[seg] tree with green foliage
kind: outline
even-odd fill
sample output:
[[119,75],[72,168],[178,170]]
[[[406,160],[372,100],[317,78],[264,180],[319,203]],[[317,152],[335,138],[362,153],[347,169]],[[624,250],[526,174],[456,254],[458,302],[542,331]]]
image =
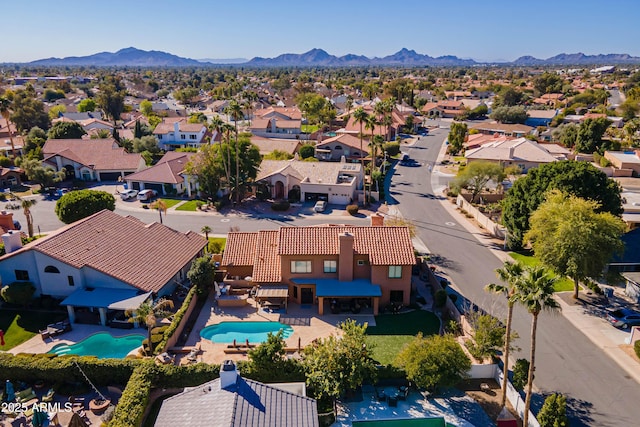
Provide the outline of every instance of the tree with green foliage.
[[36,289],[31,282],[16,282],[3,286],[0,290],[0,295],[5,302],[26,307],[33,297]]
[[35,127],[31,129],[25,138],[25,153],[27,154],[39,148],[41,149],[44,145],[47,140],[47,133],[39,127]]
[[332,400],[335,405],[335,400],[348,390],[354,390],[366,381],[375,381],[376,375],[376,365],[371,356],[373,348],[367,344],[365,335],[367,324],[359,325],[351,319],[344,322],[339,325],[343,335],[339,338],[333,335],[326,338],[321,338],[304,348],[301,362],[306,375],[307,386],[311,389],[316,399],[321,400]]
[[163,224],[163,214],[164,212],[166,216],[167,206],[167,204],[160,198],[151,203],[149,207],[158,211],[159,216],[160,224]]
[[298,152],[302,160],[303,159],[310,158],[310,157],[314,157],[315,153],[315,146],[312,144],[305,144],[300,147],[300,148]]
[[528,426],[529,413],[531,406],[532,391],[535,363],[537,325],[539,314],[543,311],[559,311],[560,307],[558,303],[554,298],[554,285],[558,278],[550,276],[543,266],[535,266],[533,267],[525,267],[521,280],[516,281],[515,291],[511,299],[522,306],[532,315],[529,368],[523,421],[523,426]]
[[503,167],[499,164],[493,162],[480,160],[469,162],[466,167],[459,172],[455,179],[451,184],[452,188],[464,188],[471,192],[471,203],[475,202],[478,196],[485,188],[488,182],[492,180],[497,183],[501,183],[505,176]]
[[517,90],[510,86],[503,86],[497,91],[493,107],[496,108],[501,106],[505,106],[507,107],[519,105],[523,102],[525,97],[523,92]]
[[108,75],[99,86],[99,92],[96,98],[96,103],[103,111],[105,115],[113,120],[114,126],[124,110],[124,99],[126,95],[126,89],[123,83],[119,77]]
[[600,206],[597,202],[565,194],[558,190],[552,190],[546,195],[546,199],[530,217],[530,228],[523,238],[532,245],[535,255],[545,265],[560,275],[574,278],[574,298],[578,298],[580,282],[586,279],[599,277],[614,254],[623,252],[624,246],[620,238],[626,230],[626,224],[622,219],[608,212],[597,212]]
[[505,326],[496,318],[488,314],[483,314],[476,312],[466,316],[473,330],[472,336],[473,340],[469,340],[466,344],[472,356],[478,360],[482,360],[488,357],[493,359],[504,342],[504,338],[506,330]]
[[557,189],[569,194],[588,200],[593,200],[599,203],[598,212],[609,212],[615,215],[622,215],[621,189],[617,182],[609,178],[602,172],[589,163],[566,160],[545,164],[531,170],[524,176],[516,180],[503,201],[502,223],[508,228],[508,246],[513,249],[522,248],[524,235],[529,229],[529,219],[532,214],[544,200],[547,190]]
[[528,119],[528,115],[524,107],[516,105],[510,107],[504,106],[495,108],[490,115],[490,118],[497,121],[501,123],[514,124],[520,124],[524,123]]
[[153,114],[153,105],[151,101],[147,100],[144,100],[140,102],[139,108],[141,113],[146,117],[148,117]]
[[152,330],[156,325],[159,318],[165,318],[173,314],[170,310],[174,308],[174,303],[170,300],[162,298],[156,302],[149,300],[141,304],[138,308],[125,311],[125,314],[131,323],[142,323],[146,325],[148,334],[147,345],[142,347],[144,348],[147,356],[152,356],[154,353],[154,344],[152,340]]
[[91,98],[86,98],[84,99],[78,103],[77,107],[77,111],[80,112],[91,112],[95,111],[96,107],[96,102]]
[[534,78],[533,83],[534,89],[537,96],[550,93],[558,93],[562,92],[563,85],[564,81],[557,73],[548,72],[544,72]]
[[56,119],[62,116],[62,114],[66,112],[67,110],[65,105],[54,105],[49,109],[48,114],[49,118],[52,120]]
[[175,90],[173,94],[176,100],[177,100],[183,104],[188,106],[192,105],[193,101],[199,94],[199,89],[192,87],[187,87],[176,91]]
[[536,417],[540,426],[541,427],[566,427],[570,424],[566,414],[566,397],[561,394],[554,393],[548,396]]
[[463,123],[453,122],[450,127],[450,131],[448,135],[448,153],[452,155],[456,155],[463,151],[464,145],[465,140],[467,136],[467,124]]
[[399,154],[400,152],[400,145],[399,143],[394,141],[395,142],[388,142],[383,144],[383,151],[387,153],[388,156],[395,156]]
[[576,152],[590,154],[597,152],[602,155],[607,147],[604,147],[602,138],[605,132],[612,122],[605,117],[601,117],[596,119],[586,119],[580,126],[577,134],[575,148]]
[[277,150],[277,149],[269,153],[263,157],[266,160],[289,160],[294,158],[294,156],[287,152],[280,150]]
[[505,260],[503,267],[495,270],[497,277],[505,284],[490,284],[485,287],[486,291],[504,295],[507,300],[507,315],[504,338],[503,352],[504,358],[503,363],[505,375],[503,375],[501,406],[504,407],[506,403],[509,357],[511,342],[513,310],[515,302],[512,300],[517,282],[521,277],[523,273],[523,265],[519,263],[512,263]]
[[18,166],[22,168],[30,181],[40,185],[43,188],[50,187],[59,182],[63,181],[65,177],[65,172],[61,171],[57,172],[52,168],[48,166],[43,166],[41,162],[37,159],[27,158],[22,158],[20,162],[18,162]]
[[194,259],[190,269],[187,273],[187,277],[192,284],[192,285],[197,287],[199,295],[205,296],[212,287],[215,275],[214,267],[209,257],[205,256]]
[[28,86],[27,89],[16,91],[12,100],[11,109],[12,113],[10,117],[11,121],[19,132],[27,132],[32,128],[37,126],[45,130],[49,129],[51,121],[45,110],[43,102],[36,98],[36,94],[32,87]]
[[573,148],[576,143],[578,135],[579,125],[572,123],[567,123],[559,125],[557,129],[553,131],[553,138],[558,141],[564,146],[568,148]]
[[152,135],[147,135],[140,138],[136,138],[132,141],[133,151],[136,153],[141,153],[147,151],[153,154],[157,154],[162,151],[158,145],[158,141],[156,137]]
[[115,199],[113,195],[104,191],[89,190],[85,189],[83,190],[72,191],[63,195],[56,203],[55,212],[59,219],[66,224],[74,222],[106,209],[113,211],[115,210]]
[[267,340],[256,347],[249,350],[247,354],[249,360],[242,365],[243,376],[262,382],[270,383],[277,382],[287,382],[304,380],[304,373],[301,364],[297,359],[291,358],[287,358],[286,351],[286,344],[283,337],[283,331],[281,330],[276,334],[268,333]]
[[471,366],[471,362],[455,339],[452,335],[435,335],[425,338],[419,333],[415,338],[406,345],[397,356],[396,364],[405,370],[408,379],[420,387],[432,392],[436,391],[441,387],[449,387],[455,385],[465,378]]
[[56,100],[59,99],[65,98],[65,95],[63,91],[49,88],[46,88],[43,93],[43,99],[47,102],[51,102]]
[[303,113],[309,124],[325,124],[330,122],[330,114],[327,113],[331,110],[331,103],[323,96],[317,93],[304,92],[297,95],[295,99],[295,103]]
[[525,359],[517,359],[515,363],[514,362],[513,373],[512,384],[516,390],[521,391],[523,390],[527,383],[528,374],[530,365],[529,361]]
[[49,139],[80,139],[84,135],[86,135],[86,132],[82,126],[77,122],[70,122],[62,121],[56,123],[49,129],[48,136]]
[[227,113],[232,119],[233,117],[235,132],[235,155],[236,153],[235,162],[235,182],[233,187],[235,191],[235,201],[238,205],[241,199],[239,171],[240,171],[239,163],[240,159],[239,151],[238,132],[238,121],[242,119],[244,116],[241,105],[237,101],[233,100],[226,108]]

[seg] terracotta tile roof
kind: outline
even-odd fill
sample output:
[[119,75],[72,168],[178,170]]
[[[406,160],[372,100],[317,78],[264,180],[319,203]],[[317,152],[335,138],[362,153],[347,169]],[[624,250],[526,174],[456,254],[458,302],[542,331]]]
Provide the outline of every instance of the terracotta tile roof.
[[222,261],[222,265],[245,266],[253,265],[255,255],[258,232],[231,232],[228,235]]
[[146,292],[157,292],[166,284],[192,259],[197,256],[206,244],[205,238],[194,232],[182,233],[155,222],[148,225],[131,216],[123,217],[108,210],[102,211],[69,225],[46,237],[37,240],[17,251],[3,256],[1,262],[23,251],[34,250],[56,259],[78,269],[85,267],[94,269],[131,285]]
[[351,174],[359,175],[361,170],[361,165],[357,163],[323,162],[308,162],[292,160],[263,160],[260,165],[260,169],[256,178],[257,182],[278,173],[292,175],[300,179],[309,179],[305,182],[316,184],[338,184],[339,180],[339,175],[347,171]]
[[[316,145],[316,148],[322,148],[332,143],[339,142],[344,145],[360,150],[360,139],[357,135],[342,133],[344,134],[338,134],[337,136],[326,139]],[[368,150],[369,139],[364,134],[363,136],[362,146],[364,151]]]
[[268,230],[266,231],[260,231],[257,238],[256,247],[256,253],[254,261],[253,276],[254,281],[261,283],[278,283],[281,279],[281,262],[278,254],[280,234],[278,230]]
[[126,180],[145,182],[163,183],[174,184],[181,183],[185,180],[181,175],[190,159],[196,153],[186,152],[176,152],[170,151],[165,154],[156,165],[133,174],[127,176]]
[[292,139],[288,139],[266,138],[253,135],[250,142],[258,147],[261,155],[265,155],[277,150],[283,151],[293,155],[298,149],[301,144],[299,140]]
[[270,119],[269,119],[256,118],[251,121],[251,124],[250,128],[253,129],[267,129],[270,125]]
[[64,157],[96,170],[136,170],[143,164],[141,155],[137,153],[127,153],[125,149],[118,146],[116,141],[110,137],[105,139],[49,139],[43,147],[43,153],[45,161],[57,155]]
[[271,107],[264,109],[255,110],[253,114],[257,117],[265,118],[271,117],[275,113],[285,116],[292,120],[302,120],[302,113],[298,108],[294,107],[281,107],[271,106]]

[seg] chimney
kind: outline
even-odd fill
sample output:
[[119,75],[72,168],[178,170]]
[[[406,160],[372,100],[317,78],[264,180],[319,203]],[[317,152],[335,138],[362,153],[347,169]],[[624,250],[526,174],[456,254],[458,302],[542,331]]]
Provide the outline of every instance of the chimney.
[[373,227],[379,227],[384,225],[384,216],[377,212],[370,216],[370,225]]
[[174,129],[175,139],[178,140],[178,135],[180,131],[180,128],[179,121],[175,121],[177,122],[174,122]]
[[224,390],[228,390],[235,387],[237,380],[238,376],[238,372],[235,363],[231,360],[225,360],[222,364],[220,370],[220,388]]
[[339,281],[353,281],[354,257],[354,236],[350,233],[346,232],[339,234],[339,266],[338,277]]
[[274,117],[273,117],[270,122],[271,128],[271,133],[275,133],[277,132],[276,123],[277,119]]
[[13,220],[13,213],[9,212],[3,210],[3,211],[0,212],[0,228],[8,231],[9,230],[14,230],[15,228]]
[[514,158],[514,147],[512,146],[510,147],[509,148],[509,157],[507,158],[512,159]]
[[1,236],[5,247],[5,252],[8,254],[13,252],[21,248],[22,246],[21,233],[16,230],[10,230]]

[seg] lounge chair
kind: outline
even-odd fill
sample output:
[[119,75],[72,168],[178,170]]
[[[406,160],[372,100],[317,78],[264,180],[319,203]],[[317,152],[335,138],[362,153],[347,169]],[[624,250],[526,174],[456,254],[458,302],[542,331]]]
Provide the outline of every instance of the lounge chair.
[[37,401],[37,397],[31,387],[28,388],[23,390],[15,394],[17,404],[18,403],[29,403],[32,401]]
[[55,394],[55,392],[53,388],[52,388],[48,390],[48,392],[41,398],[42,402],[52,402],[54,398]]
[[405,386],[402,386],[398,388],[398,392],[397,396],[399,400],[401,400],[405,401],[407,398],[409,392],[409,388]]
[[199,351],[197,348],[193,348],[187,356],[186,359],[191,362],[197,362],[197,355]]

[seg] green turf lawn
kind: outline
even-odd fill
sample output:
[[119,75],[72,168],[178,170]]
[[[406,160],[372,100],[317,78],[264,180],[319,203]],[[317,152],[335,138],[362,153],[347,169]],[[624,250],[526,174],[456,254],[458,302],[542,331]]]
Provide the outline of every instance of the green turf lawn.
[[368,327],[366,333],[368,343],[374,346],[373,353],[373,358],[379,363],[383,365],[392,364],[400,350],[420,332],[422,332],[424,336],[438,334],[440,327],[440,321],[435,314],[422,310],[417,310],[402,314],[389,314],[379,315],[375,317],[377,327]]
[[[533,256],[514,252],[510,252],[509,255],[515,260],[526,266],[536,266],[540,264],[540,261]],[[574,285],[573,281],[566,277],[560,279],[556,282],[554,286],[555,292],[559,292],[570,291],[574,289]],[[555,277],[558,277],[552,272],[550,273]]]
[[167,209],[168,209],[174,206],[182,201],[183,200],[175,199],[169,199],[163,198],[159,200],[162,200],[165,204]]
[[301,125],[301,131],[304,133],[313,133],[317,131],[318,131],[319,127],[318,125]]
[[66,315],[62,313],[57,314],[33,312],[23,310],[17,311],[4,309],[0,309],[0,327],[4,332],[5,345],[0,348],[2,350],[6,351],[30,339],[40,332],[39,330],[45,329],[47,325],[65,319]]
[[190,200],[175,208],[177,209],[174,210],[185,211],[190,211],[195,212],[197,209],[197,202],[199,201],[194,200]]
[[220,245],[221,251],[224,251],[226,245],[226,241],[227,239],[223,237],[209,237],[209,248],[213,247],[217,242]]

